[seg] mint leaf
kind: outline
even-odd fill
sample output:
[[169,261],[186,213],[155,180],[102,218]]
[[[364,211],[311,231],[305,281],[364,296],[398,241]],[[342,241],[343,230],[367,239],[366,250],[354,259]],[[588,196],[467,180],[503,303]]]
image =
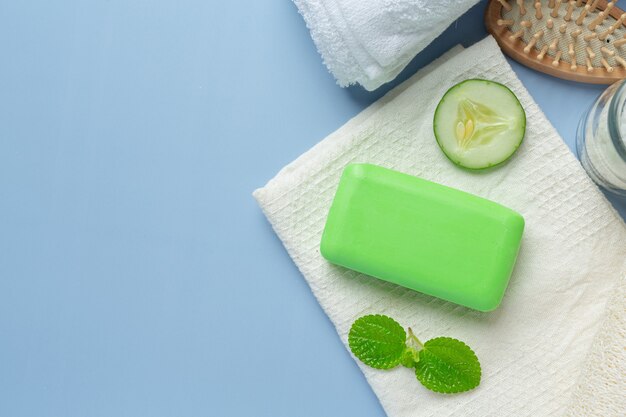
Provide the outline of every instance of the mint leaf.
[[473,351],[464,343],[458,340],[446,337],[439,337],[426,342],[423,349],[419,353],[419,360],[416,365],[416,378],[427,388],[438,393],[457,393],[467,391],[476,387],[481,381],[481,369],[478,359]]
[[367,315],[356,320],[351,327],[348,337],[349,346],[353,354],[360,360],[368,366],[379,369],[389,369],[398,365],[402,359],[405,351],[405,346],[406,334],[401,325],[389,317],[381,315]]
[[353,354],[360,360],[368,366],[379,369],[390,369],[400,364],[408,368],[414,368],[417,379],[428,389],[440,393],[457,393],[467,391],[479,385],[481,378],[481,368],[478,359],[473,351],[464,343],[453,338],[443,337],[432,339],[422,344],[408,327],[408,337],[401,325],[389,317],[382,315],[367,315],[356,320],[351,327],[348,337],[349,346]]

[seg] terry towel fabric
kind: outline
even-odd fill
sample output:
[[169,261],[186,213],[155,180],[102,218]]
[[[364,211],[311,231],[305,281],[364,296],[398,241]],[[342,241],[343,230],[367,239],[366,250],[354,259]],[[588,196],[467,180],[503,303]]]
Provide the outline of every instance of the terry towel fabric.
[[326,65],[342,87],[357,83],[372,91],[385,83],[394,79],[413,57],[428,45],[453,22],[479,0],[294,0]]
[[[605,312],[606,303],[618,280],[626,274],[626,229],[623,222],[589,178],[512,71],[491,36],[463,52],[454,51],[408,80],[279,172],[267,185],[253,194],[345,344],[351,323],[361,315],[377,313],[390,315],[404,326],[411,326],[422,340],[444,335],[462,339],[476,351],[483,369],[482,383],[476,390],[450,397],[433,393],[420,386],[411,370],[400,368],[389,371],[374,370],[358,363],[389,417],[430,416],[557,416],[565,414],[583,416],[621,416],[625,408],[624,339],[614,335],[615,331],[623,333],[624,297],[615,297],[608,317]],[[492,313],[480,313],[327,263],[320,255],[319,244],[328,211],[343,168],[351,162],[373,163],[460,189],[498,202],[525,215],[526,227],[517,264],[501,306]],[[504,167],[482,173],[468,172],[450,164],[438,147],[432,132],[432,116],[438,101],[449,87],[468,78],[488,78],[510,86],[526,110],[528,123],[525,140],[515,156]],[[589,405],[589,385],[604,380],[604,386],[595,388]],[[597,332],[592,357],[585,359]],[[608,383],[602,375],[612,375]]]

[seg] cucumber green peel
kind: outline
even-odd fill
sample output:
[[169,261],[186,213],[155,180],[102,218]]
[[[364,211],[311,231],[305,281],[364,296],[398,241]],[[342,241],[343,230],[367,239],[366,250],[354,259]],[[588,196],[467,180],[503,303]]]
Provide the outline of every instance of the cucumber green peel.
[[444,95],[439,103],[435,112],[433,126],[435,136],[440,147],[446,156],[457,165],[471,169],[484,169],[500,164],[512,156],[521,144],[525,133],[526,119],[524,110],[514,93],[504,85],[489,80],[470,79],[451,87]]

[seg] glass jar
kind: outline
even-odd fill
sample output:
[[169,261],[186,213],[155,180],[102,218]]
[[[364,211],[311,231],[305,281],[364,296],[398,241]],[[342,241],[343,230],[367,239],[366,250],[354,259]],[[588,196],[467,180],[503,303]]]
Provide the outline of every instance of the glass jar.
[[578,126],[577,139],[577,150],[581,163],[591,178],[600,186],[614,193],[626,196],[626,83],[622,80],[612,85],[600,95],[590,108],[583,116]]

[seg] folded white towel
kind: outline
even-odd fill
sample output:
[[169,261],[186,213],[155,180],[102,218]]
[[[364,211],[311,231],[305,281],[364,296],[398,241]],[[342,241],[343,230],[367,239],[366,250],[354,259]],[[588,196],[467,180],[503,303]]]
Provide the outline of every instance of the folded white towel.
[[429,44],[478,0],[294,0],[310,31],[313,39],[326,65],[342,87],[358,83],[370,91],[394,79],[413,57]]
[[[613,333],[623,331],[624,297],[617,297],[602,331],[598,332],[606,315],[605,305],[620,277],[626,273],[626,227],[585,172],[512,71],[493,38],[489,38],[439,64],[432,65],[384,97],[285,168],[263,188],[254,193],[262,209],[345,343],[351,323],[362,314],[384,313],[409,326],[423,339],[446,335],[466,341],[477,353],[483,369],[483,381],[476,390],[453,396],[435,394],[422,387],[408,368],[380,371],[358,364],[390,417],[431,416],[523,417],[562,416],[571,405],[570,415],[617,417],[626,409],[623,339]],[[350,162],[374,163],[450,186],[499,202],[523,214],[527,222],[519,257],[502,305],[492,313],[480,313],[330,264],[320,256],[319,245],[328,210],[343,168]],[[462,170],[450,163],[437,146],[432,129],[432,115],[439,100],[449,87],[468,78],[488,78],[508,85],[519,98],[527,113],[527,135],[516,155],[505,165],[492,171],[477,173]],[[596,333],[594,357],[586,359]],[[582,372],[586,365],[597,367]]]

